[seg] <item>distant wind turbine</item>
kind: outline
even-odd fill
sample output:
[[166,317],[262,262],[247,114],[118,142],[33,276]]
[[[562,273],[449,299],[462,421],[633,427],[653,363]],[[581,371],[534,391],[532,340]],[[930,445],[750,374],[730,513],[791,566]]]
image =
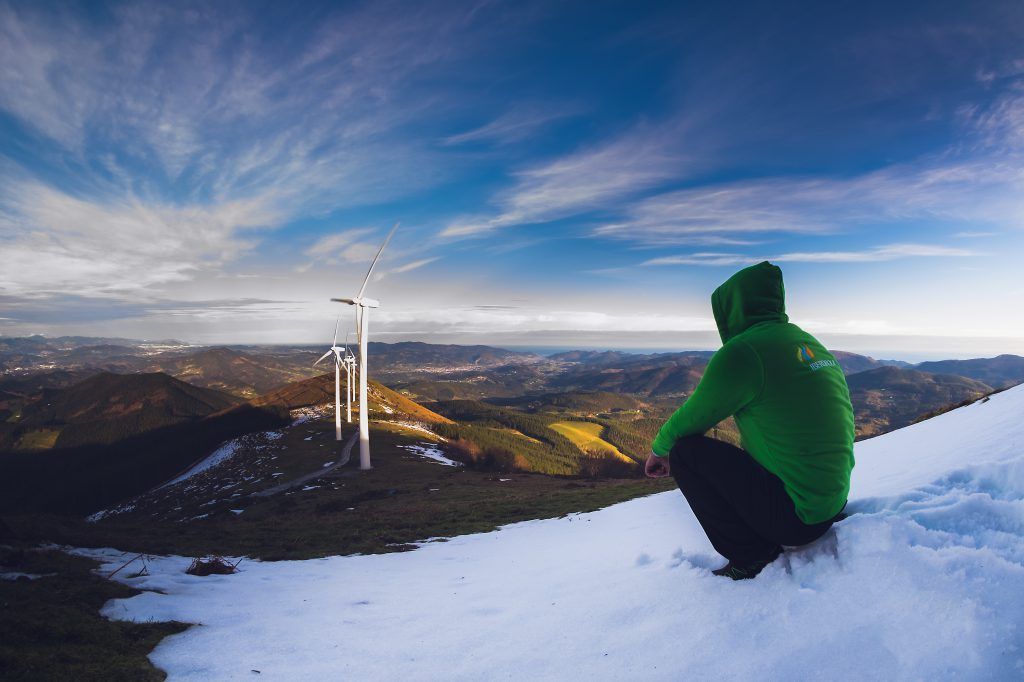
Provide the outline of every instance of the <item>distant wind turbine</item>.
[[348,337],[347,333],[346,338],[344,358],[340,361],[344,364],[346,371],[346,392],[347,420],[348,424],[352,422],[352,402],[354,398],[354,379],[356,368],[356,360],[354,355],[349,348]]
[[[334,336],[334,340],[330,349],[312,365],[315,366],[333,354],[334,358],[335,380],[335,422],[336,440],[341,441],[341,417],[340,394],[340,370],[343,363],[341,352],[342,349],[337,346],[337,342],[338,328],[340,324],[340,316],[337,322]],[[347,385],[351,386],[351,380],[349,380]],[[349,411],[349,422],[351,422],[351,417]],[[345,350],[347,356],[347,344]],[[351,409],[349,398],[349,410]]]
[[370,308],[380,307],[379,301],[364,296],[375,266],[381,254],[400,224],[396,222],[382,244],[371,264],[357,296],[351,299],[334,298],[330,300],[356,306],[357,320],[357,334],[359,345],[359,429],[360,451],[360,469],[367,470],[371,468],[368,420],[367,377],[368,312]]

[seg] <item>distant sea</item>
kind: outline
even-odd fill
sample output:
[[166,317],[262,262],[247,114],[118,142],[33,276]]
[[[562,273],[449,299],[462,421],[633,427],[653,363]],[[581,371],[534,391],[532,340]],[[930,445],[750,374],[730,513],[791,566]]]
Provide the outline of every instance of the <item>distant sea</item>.
[[646,347],[642,348],[613,346],[530,346],[494,344],[498,347],[513,351],[534,353],[539,355],[548,356],[559,353],[575,351],[594,351],[603,352],[610,351],[634,354],[676,353],[690,351],[708,351],[717,350],[713,348],[662,347]]
[[[494,346],[514,351],[535,353],[544,356],[573,351],[613,351],[634,354],[676,353],[690,351],[713,351],[719,348],[677,346],[673,347],[592,346],[586,345],[562,346],[546,346],[494,344]],[[974,357],[991,357],[995,354],[945,352],[939,351],[870,350],[850,351],[880,360],[898,360],[914,364],[925,361],[953,359],[962,359]],[[837,350],[847,350],[841,347]]]

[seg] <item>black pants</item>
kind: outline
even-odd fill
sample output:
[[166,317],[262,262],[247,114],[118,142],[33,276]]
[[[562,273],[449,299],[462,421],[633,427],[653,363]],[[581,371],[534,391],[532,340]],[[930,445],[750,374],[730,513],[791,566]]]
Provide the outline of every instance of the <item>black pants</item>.
[[698,435],[680,438],[670,452],[671,473],[715,549],[727,559],[737,565],[746,565],[772,555],[780,545],[798,546],[812,542],[824,534],[839,517],[812,525],[804,524],[796,514],[795,508],[780,479],[762,467],[744,450],[724,442]]

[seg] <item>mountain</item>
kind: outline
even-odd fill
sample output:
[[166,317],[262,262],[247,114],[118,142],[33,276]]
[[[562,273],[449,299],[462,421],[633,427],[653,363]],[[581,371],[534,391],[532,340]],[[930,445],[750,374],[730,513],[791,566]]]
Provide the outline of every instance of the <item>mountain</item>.
[[14,452],[0,455],[0,513],[46,513],[83,515],[110,506],[154,487],[210,454],[224,443],[251,433],[279,428],[290,421],[287,411],[242,404],[198,418],[177,421],[154,428],[152,423],[145,423],[146,430],[106,443],[62,444],[59,439],[56,447],[36,452]]
[[592,413],[606,413],[639,412],[649,407],[646,403],[628,394],[604,392],[566,392],[562,393],[550,393],[512,398],[493,398],[486,401],[491,404],[502,406],[510,406],[534,412],[541,411],[578,411]]
[[702,375],[710,354],[692,354],[688,353],[659,356],[641,356],[616,366],[591,366],[584,364],[573,366],[548,380],[551,387],[566,390],[634,393],[643,396],[670,395],[684,395],[692,392]]
[[932,361],[919,363],[915,368],[923,371],[947,374],[954,374],[978,380],[991,386],[1001,388],[1015,385],[1024,382],[1024,357],[1010,354],[1004,354],[993,358],[983,358],[964,360],[954,360]]
[[[921,423],[858,443],[847,517],[813,545],[789,549],[754,580],[734,584],[709,573],[722,564],[678,490],[649,495],[592,512],[504,526],[499,530],[419,543],[409,552],[331,556],[304,561],[246,562],[242,573],[222,579],[184,579],[187,556],[150,557],[146,575],[116,578],[146,593],[112,602],[103,612],[110,618],[140,622],[175,620],[204,625],[163,641],[150,657],[170,678],[196,676],[197,652],[202,652],[202,678],[229,679],[251,668],[271,677],[331,678],[342,668],[354,679],[796,679],[885,679],[1020,679],[1020,604],[1024,602],[1024,529],[1020,524],[1024,430],[1023,385]],[[101,560],[108,574],[131,557],[109,549],[81,552]],[[225,534],[250,533],[244,513]],[[369,514],[353,502],[348,519]],[[452,659],[453,645],[475,653]],[[519,486],[511,477],[492,486]],[[300,537],[313,536],[315,524],[307,525]],[[442,485],[432,495],[447,495]]]
[[869,437],[908,425],[924,414],[945,406],[981,397],[992,392],[993,388],[981,382],[960,376],[928,373],[914,369],[902,369],[890,366],[885,366],[849,375],[847,379],[855,412],[858,437]]
[[843,370],[847,375],[873,369],[884,366],[891,366],[903,368],[908,368],[914,366],[910,363],[893,360],[877,360],[871,357],[844,351],[831,351],[833,355],[840,364]]
[[318,368],[310,367],[315,359],[312,353],[297,354],[285,361],[268,353],[261,354],[249,353],[223,347],[215,347],[172,357],[159,356],[153,359],[148,367],[150,371],[161,371],[194,385],[235,394],[248,399],[287,383],[309,377],[317,372]]
[[381,372],[396,372],[417,371],[428,368],[437,368],[448,369],[487,368],[514,363],[534,363],[544,361],[543,357],[535,354],[480,345],[474,346],[430,344],[419,342],[405,342],[393,343],[369,342],[368,353],[373,359],[374,365]]
[[[620,365],[638,361],[648,360],[654,357],[674,354],[639,354],[616,351],[591,351],[578,350],[559,353],[548,356],[549,360],[558,362],[575,363],[594,366]],[[695,351],[694,353],[710,356],[712,352]]]
[[[255,407],[275,407],[290,410],[317,405],[330,405],[332,411],[335,395],[334,374],[330,373],[288,384],[248,402]],[[452,421],[440,415],[376,381],[368,381],[368,395],[370,404],[371,418],[386,418],[397,413],[402,416],[429,424],[450,424]],[[344,374],[341,382],[343,401],[345,392]]]
[[[198,467],[208,459],[225,459],[230,455],[244,472],[231,468],[203,478],[202,495],[213,494],[227,486],[253,493],[280,484],[279,475],[316,472],[326,459],[339,459],[343,444],[334,440],[333,420],[334,378],[332,374],[295,382],[250,401],[210,413],[202,417],[155,428],[103,445],[92,443],[70,446],[58,440],[57,447],[44,452],[14,453],[0,456],[0,513],[46,512],[64,514],[84,514],[115,506],[122,512],[134,510],[151,519],[153,514],[173,517],[174,523],[208,515],[210,499],[177,486],[169,493],[164,484]],[[375,382],[370,382],[369,397],[374,442],[386,451],[419,443],[441,441],[429,429],[450,426],[452,421]],[[146,382],[172,386],[202,396],[224,396],[220,393],[194,387],[164,375],[140,375]],[[343,422],[347,438],[358,426]],[[306,433],[315,433],[318,442],[312,443]],[[306,424],[312,420],[322,420],[321,424]]]
[[392,370],[379,373],[397,389],[421,400],[479,399],[494,397],[513,397],[545,391],[553,372],[549,366],[531,362],[526,364],[499,365],[495,367],[448,371],[402,373]]
[[14,432],[8,436],[7,446],[16,449],[36,449],[47,446],[60,448],[91,444],[107,444],[165,426],[206,416],[236,405],[240,400],[228,394],[197,387],[161,373],[123,375],[101,372],[67,388],[45,389],[41,397],[23,407]]
[[8,372],[20,373],[58,368],[103,370],[121,372],[138,371],[145,366],[147,357],[155,353],[183,350],[188,345],[175,341],[165,341],[153,342],[116,338],[80,337],[62,337],[50,338],[36,335],[29,337],[0,337],[0,368]]

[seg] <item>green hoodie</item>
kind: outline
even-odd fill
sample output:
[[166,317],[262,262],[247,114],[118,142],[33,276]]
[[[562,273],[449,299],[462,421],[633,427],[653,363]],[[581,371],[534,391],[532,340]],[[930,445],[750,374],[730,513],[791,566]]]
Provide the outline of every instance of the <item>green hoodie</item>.
[[781,269],[766,261],[737,272],[712,293],[712,307],[723,345],[713,356],[693,394],[663,425],[651,447],[656,455],[665,457],[680,437],[703,433],[732,414],[736,419],[743,448],[766,469],[781,479],[803,523],[811,524],[830,519],[842,509],[847,499],[853,459],[854,419],[848,387],[840,364],[815,338],[787,320]]

